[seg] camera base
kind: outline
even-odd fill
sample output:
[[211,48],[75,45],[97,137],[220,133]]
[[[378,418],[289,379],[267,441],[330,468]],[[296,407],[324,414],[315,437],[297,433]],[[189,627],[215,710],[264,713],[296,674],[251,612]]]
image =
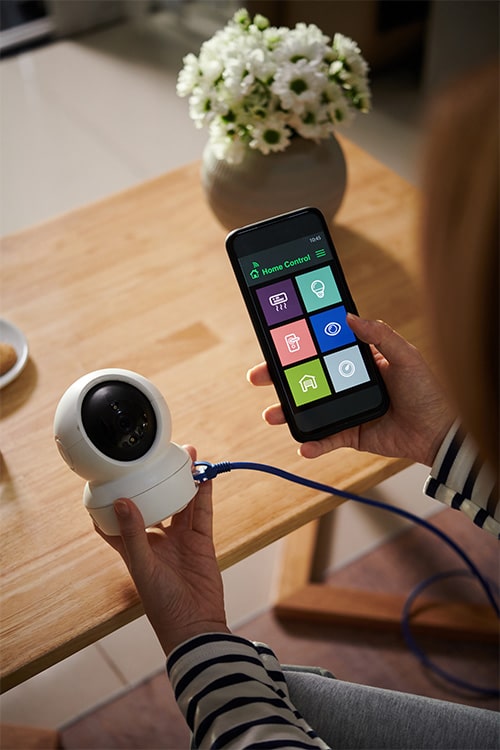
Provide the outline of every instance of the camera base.
[[145,529],[155,525],[183,509],[196,494],[197,486],[193,478],[191,468],[191,457],[183,448],[174,443],[170,443],[168,449],[153,463],[148,462],[144,468],[111,481],[101,483],[89,482],[84,487],[83,502],[89,513],[99,528],[107,535],[119,535],[119,527],[113,506],[114,501],[121,497],[130,498],[140,510],[144,520]]

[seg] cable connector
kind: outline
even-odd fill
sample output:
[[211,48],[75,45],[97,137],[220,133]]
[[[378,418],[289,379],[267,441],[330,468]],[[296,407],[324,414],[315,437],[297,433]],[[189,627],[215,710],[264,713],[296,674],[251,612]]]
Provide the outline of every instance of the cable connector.
[[210,480],[222,473],[226,473],[231,471],[232,467],[230,462],[219,462],[216,464],[206,461],[195,461],[193,466],[197,467],[197,471],[193,473],[193,478],[195,481],[202,482]]

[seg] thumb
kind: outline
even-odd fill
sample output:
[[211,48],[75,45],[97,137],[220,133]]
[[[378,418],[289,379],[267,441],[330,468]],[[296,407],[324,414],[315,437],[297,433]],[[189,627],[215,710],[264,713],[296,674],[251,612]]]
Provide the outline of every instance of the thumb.
[[150,553],[150,549],[147,532],[145,531],[143,518],[141,513],[137,507],[130,499],[125,498],[121,498],[114,502],[114,509],[118,522],[121,536],[128,561],[129,567],[133,568],[144,563],[145,559]]
[[380,320],[370,320],[361,318],[348,312],[347,319],[349,326],[356,336],[364,342],[373,345],[391,364],[405,366],[412,364],[418,355],[418,350],[411,344],[387,324]]

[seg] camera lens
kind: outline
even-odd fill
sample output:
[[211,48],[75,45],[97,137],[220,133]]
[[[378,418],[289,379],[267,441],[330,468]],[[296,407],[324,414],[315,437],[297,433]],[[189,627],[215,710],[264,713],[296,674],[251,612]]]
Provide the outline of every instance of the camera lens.
[[152,405],[145,395],[137,387],[122,381],[105,381],[94,386],[86,395],[82,404],[82,420],[84,428],[90,440],[100,451],[109,457],[119,461],[133,461],[145,455],[153,444],[157,430],[157,421]]
[[130,432],[133,428],[132,423],[129,417],[126,413],[120,413],[118,416],[118,422],[119,428],[125,432]]

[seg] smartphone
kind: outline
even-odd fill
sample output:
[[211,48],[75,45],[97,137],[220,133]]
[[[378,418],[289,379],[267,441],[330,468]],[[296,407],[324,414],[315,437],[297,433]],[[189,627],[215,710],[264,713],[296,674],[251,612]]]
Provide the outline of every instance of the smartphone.
[[318,209],[309,206],[234,230],[226,237],[226,249],[279,398],[292,436],[300,442],[320,439],[345,429],[382,416],[388,408],[389,398],[369,346],[357,339],[346,322],[347,312],[357,312],[324,217]]

